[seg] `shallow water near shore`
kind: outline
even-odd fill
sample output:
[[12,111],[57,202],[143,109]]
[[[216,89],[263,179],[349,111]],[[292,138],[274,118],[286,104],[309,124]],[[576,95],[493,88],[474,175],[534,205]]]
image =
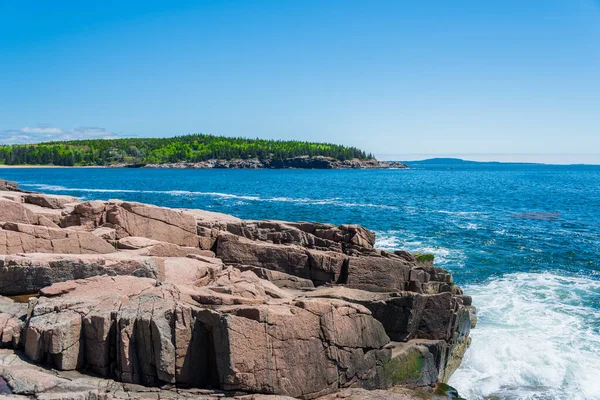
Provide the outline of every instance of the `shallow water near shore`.
[[456,282],[473,298],[479,313],[478,327],[472,332],[473,342],[460,368],[449,382],[467,399],[482,399],[490,395],[502,399],[600,399],[600,179],[600,166],[561,166],[488,164],[454,166],[439,165],[399,170],[180,170],[116,169],[4,169],[0,178],[17,181],[24,189],[77,196],[86,199],[121,199],[145,202],[170,207],[199,208],[231,214],[248,219],[271,219],[361,224],[377,232],[379,248],[402,249],[436,254],[436,264],[452,271]]

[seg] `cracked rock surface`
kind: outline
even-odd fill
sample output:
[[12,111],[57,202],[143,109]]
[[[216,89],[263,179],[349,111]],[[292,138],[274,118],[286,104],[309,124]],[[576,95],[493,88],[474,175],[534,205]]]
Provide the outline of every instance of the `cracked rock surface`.
[[40,399],[203,398],[237,397],[245,399],[388,398],[392,399],[445,398],[433,394],[434,385],[447,381],[470,343],[469,333],[475,322],[475,310],[449,273],[406,252],[389,253],[375,248],[375,234],[361,226],[279,221],[246,221],[227,215],[199,210],[171,209],[119,200],[80,202],[72,197],[20,192],[15,182],[0,182],[0,348],[0,395]]

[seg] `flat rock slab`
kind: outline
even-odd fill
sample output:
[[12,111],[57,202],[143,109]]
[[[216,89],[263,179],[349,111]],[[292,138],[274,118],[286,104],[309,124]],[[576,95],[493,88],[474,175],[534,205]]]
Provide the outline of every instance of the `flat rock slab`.
[[135,275],[139,277],[147,277],[155,279],[164,279],[164,268],[160,259],[117,253],[101,256],[88,254],[76,255],[36,253],[31,254],[9,255],[0,255],[0,295],[13,295],[37,293],[41,289],[55,283],[101,275]]
[[122,232],[129,236],[137,236],[171,243],[182,246],[197,247],[199,243],[197,235],[196,220],[195,216],[183,211],[147,205],[139,203],[121,202],[107,205],[106,212],[106,222],[119,227]]
[[33,253],[55,253],[78,254],[103,254],[115,252],[117,250],[103,239],[93,234],[88,232],[19,223],[8,222],[3,224],[0,230],[0,254]]

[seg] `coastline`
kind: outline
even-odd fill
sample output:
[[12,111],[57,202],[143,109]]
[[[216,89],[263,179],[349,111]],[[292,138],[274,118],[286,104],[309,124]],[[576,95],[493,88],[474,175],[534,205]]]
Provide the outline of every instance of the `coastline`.
[[35,165],[24,164],[18,165],[9,165],[1,164],[0,168],[136,168],[157,169],[161,168],[176,169],[408,169],[407,165],[397,161],[381,161],[374,159],[354,159],[341,161],[328,157],[316,156],[318,157],[301,156],[279,160],[268,159],[262,160],[256,158],[246,159],[233,159],[229,160],[221,159],[211,159],[206,161],[194,162],[180,162],[155,164],[149,163],[117,163],[105,165],[81,166]]
[[31,165],[27,164],[17,165],[8,165],[0,164],[0,169],[21,169],[28,168],[26,169],[49,168],[55,169],[70,168],[108,168],[105,166],[70,166],[48,165]]
[[[83,200],[71,196],[22,191],[16,182],[0,180],[0,220],[8,221],[0,226],[1,265],[9,269],[0,274],[0,317],[7,322],[0,348],[0,376],[7,383],[11,394],[23,394],[24,376],[32,373],[32,381],[47,380],[69,393],[86,392],[76,381],[91,380],[86,371],[91,371],[114,386],[134,384],[126,398],[146,392],[146,387],[180,384],[190,390],[178,391],[177,396],[237,394],[275,400],[282,397],[329,400],[341,397],[354,400],[378,397],[399,400],[430,398],[457,398],[457,392],[445,383],[459,365],[470,342],[469,333],[476,323],[475,308],[447,270],[434,266],[434,259],[405,251],[391,252],[376,248],[376,233],[359,225],[269,220],[243,220],[231,215],[197,209],[180,209],[119,200]],[[56,369],[54,377],[40,374],[32,361]],[[283,349],[267,354],[248,350],[248,343],[259,349]],[[268,376],[252,365],[270,365]],[[287,379],[289,370],[300,378],[292,382]],[[21,355],[19,364],[12,366],[10,361]],[[253,381],[238,383],[249,375]],[[314,370],[330,372],[314,376]],[[200,374],[189,373],[194,365]],[[18,367],[19,375],[10,374]]]

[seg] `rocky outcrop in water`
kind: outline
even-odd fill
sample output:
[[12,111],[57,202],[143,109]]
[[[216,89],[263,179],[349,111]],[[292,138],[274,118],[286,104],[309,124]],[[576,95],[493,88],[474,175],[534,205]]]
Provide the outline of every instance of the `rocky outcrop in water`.
[[[11,396],[31,396],[42,399],[155,398],[211,398],[229,396],[257,399],[281,396],[306,399],[342,397],[351,399],[374,398],[447,398],[439,389],[461,362],[475,318],[471,301],[453,281],[450,273],[406,252],[391,253],[375,248],[375,234],[360,226],[297,222],[241,220],[231,216],[198,210],[171,209],[124,201],[77,201],[59,196],[35,194],[34,204],[13,184],[0,184],[0,253],[0,346],[11,350],[0,351],[0,393],[4,383]],[[60,371],[52,374],[30,362]]]
[[408,165],[395,161],[380,161],[373,159],[355,159],[340,161],[329,157],[319,156],[309,157],[308,155],[284,159],[259,159],[255,158],[247,159],[237,159],[225,160],[213,159],[196,163],[190,162],[185,162],[154,164],[141,164],[129,165],[125,164],[111,165],[111,167],[164,168],[219,169],[286,169],[290,168],[297,169],[387,169],[391,168],[400,169],[408,168]]

